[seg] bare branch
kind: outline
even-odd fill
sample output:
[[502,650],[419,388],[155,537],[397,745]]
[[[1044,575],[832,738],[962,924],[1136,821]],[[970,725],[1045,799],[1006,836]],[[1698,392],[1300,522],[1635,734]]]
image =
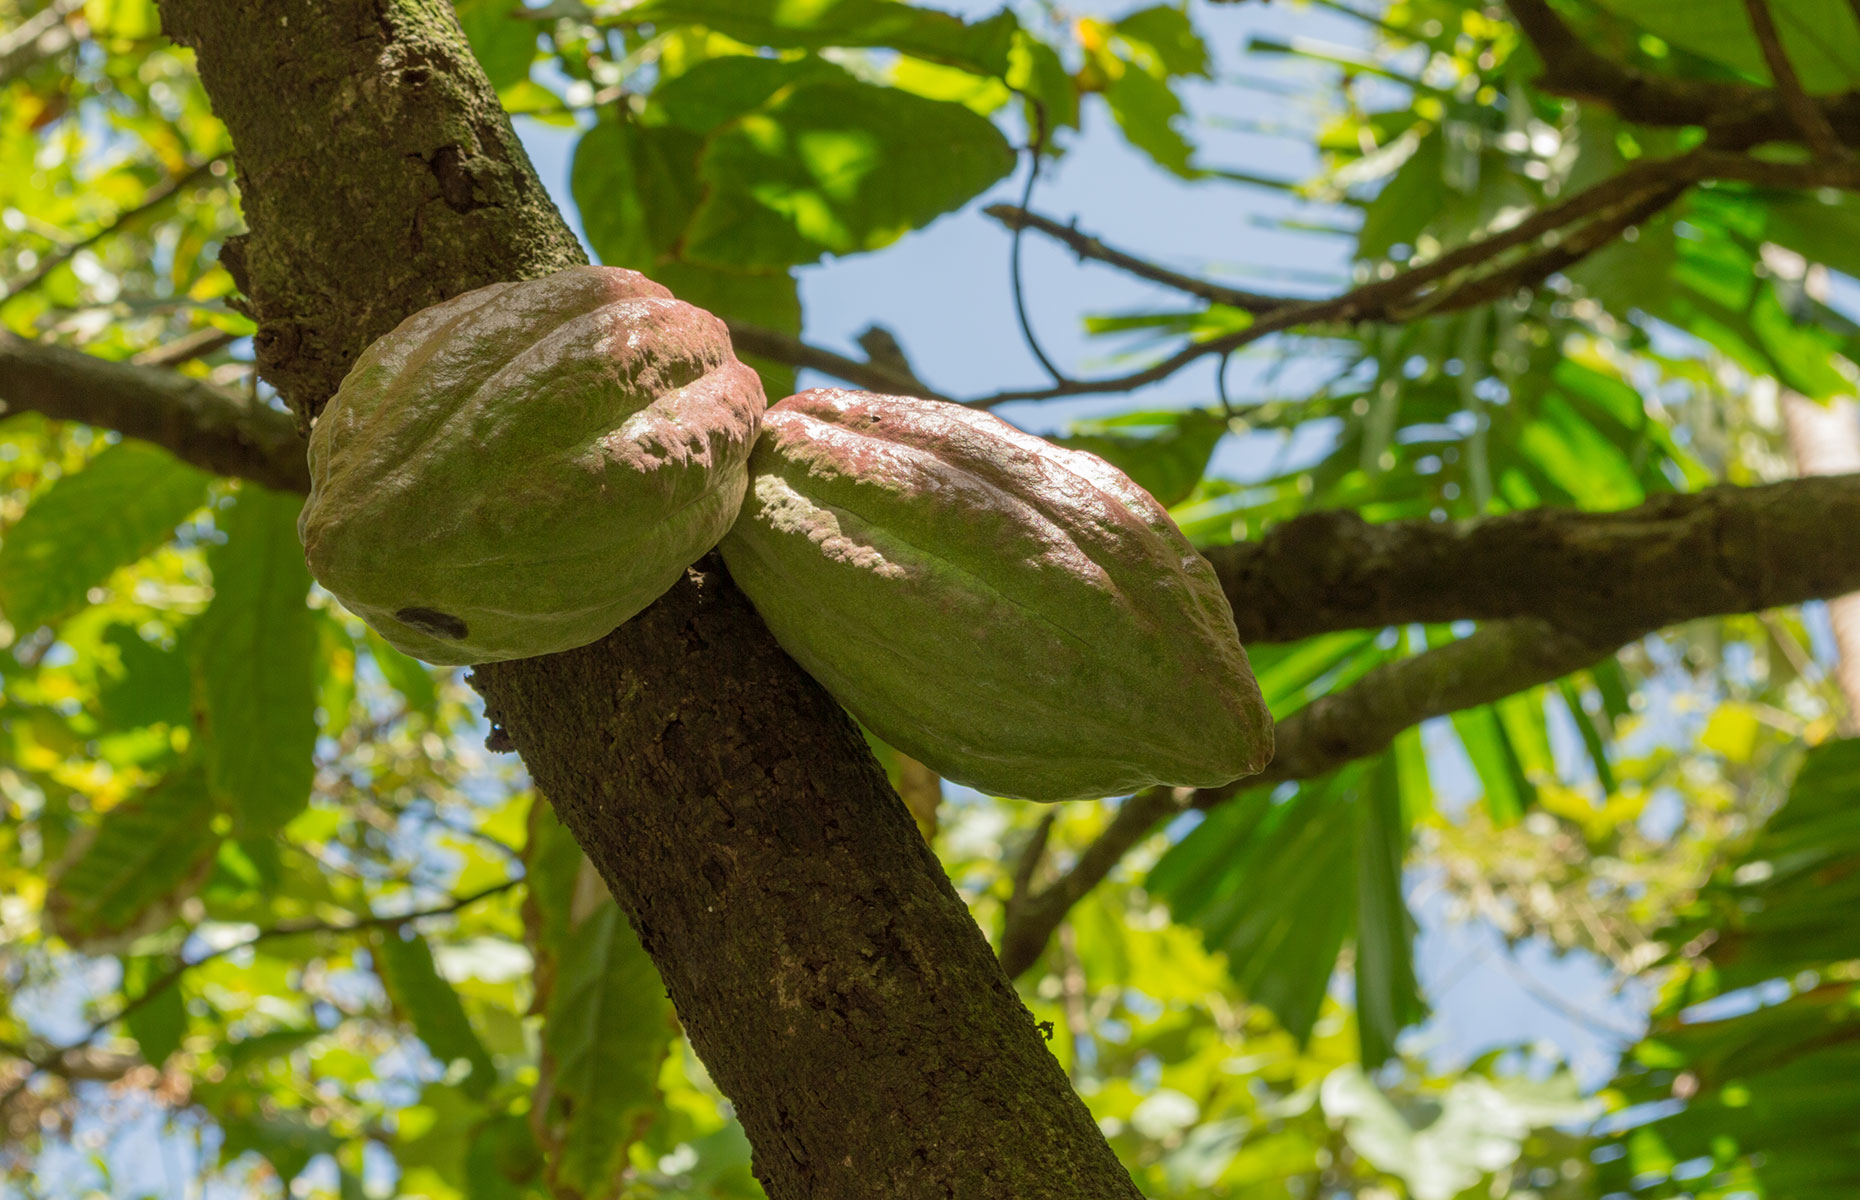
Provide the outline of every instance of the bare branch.
[[1017,206],[996,203],[982,211],[1012,230],[1031,229],[1061,242],[1083,259],[1099,261],[1133,275],[1215,303],[1258,314],[1272,311],[1298,302],[1296,298],[1245,291],[1176,272],[1110,247],[1094,236]]
[[788,365],[813,369],[862,388],[882,393],[944,400],[949,399],[931,390],[912,374],[898,371],[894,366],[874,361],[860,361],[804,342],[786,334],[732,320],[727,322],[734,347],[738,352],[755,355]]
[[307,492],[309,481],[303,446],[291,417],[237,394],[162,368],[101,359],[76,350],[23,339],[0,330],[0,403],[5,412],[36,411],[49,417],[101,426],[159,445],[189,463],[223,475],[247,479],[282,491]]
[[1336,630],[1470,619],[1543,618],[1564,629],[1605,638],[1620,630],[1653,629],[1698,617],[1761,610],[1860,589],[1860,476],[1837,475],[1661,496],[1632,509],[1603,513],[1543,508],[1455,523],[1418,520],[1371,524],[1352,511],[1312,512],[1281,523],[1255,541],[1205,549],[1228,597],[1244,642],[1285,642]]
[[1819,159],[1830,160],[1846,157],[1846,151],[1823,110],[1805,91],[1782,43],[1766,0],[1745,0],[1745,8],[1756,40],[1774,79],[1783,107],[1809,147]]
[[1454,642],[1378,667],[1347,688],[1318,699],[1276,724],[1276,755],[1264,773],[1227,786],[1193,791],[1153,789],[1127,800],[1114,820],[1057,881],[1009,906],[999,957],[1012,975],[1031,967],[1072,905],[1110,874],[1123,855],[1179,810],[1213,808],[1245,790],[1317,777],[1385,749],[1400,732],[1431,718],[1483,704],[1586,668],[1659,628],[1688,619],[1756,610],[1848,593],[1860,582],[1860,474],[1663,497],[1626,512],[1607,514],[1536,510],[1451,526],[1420,521],[1370,525],[1353,513],[1313,513],[1280,526],[1259,543],[1209,550],[1248,640],[1286,640],[1335,629],[1475,617],[1496,619]]
[[[1674,158],[1642,161],[1513,225],[1419,264],[1329,298],[1291,303],[1260,314],[1243,330],[1188,345],[1148,367],[1119,376],[1068,382],[1048,388],[1007,390],[967,402],[975,408],[1088,394],[1122,393],[1163,380],[1205,356],[1229,353],[1274,333],[1315,324],[1409,319],[1421,312],[1446,312],[1470,306],[1539,282],[1666,206],[1693,184],[1713,180],[1740,181],[1791,189],[1828,186],[1860,190],[1860,168],[1851,162],[1800,164],[1771,162],[1724,151],[1700,149]],[[1519,249],[1525,252],[1522,262],[1503,261]]]
[[212,327],[203,327],[173,340],[132,356],[129,361],[134,365],[170,367],[211,355],[238,340],[244,335],[228,332]]
[[1264,773],[1224,787],[1178,792],[1156,788],[1129,799],[1107,829],[1083,851],[1071,871],[1017,907],[1002,935],[1001,961],[1012,976],[1032,966],[1069,908],[1111,873],[1121,858],[1169,817],[1186,808],[1211,809],[1246,790],[1317,777],[1386,748],[1397,734],[1423,721],[1493,701],[1591,665],[1609,656],[1630,638],[1597,642],[1571,635],[1542,620],[1496,621],[1457,641],[1375,668],[1353,685],[1312,702],[1276,725],[1276,756]]
[[86,236],[59,246],[47,254],[26,274],[7,284],[0,296],[0,304],[35,287],[53,272],[80,252],[108,237],[121,231],[164,204],[178,193],[212,171],[219,159],[199,162],[152,188],[138,204],[118,214],[109,222]]

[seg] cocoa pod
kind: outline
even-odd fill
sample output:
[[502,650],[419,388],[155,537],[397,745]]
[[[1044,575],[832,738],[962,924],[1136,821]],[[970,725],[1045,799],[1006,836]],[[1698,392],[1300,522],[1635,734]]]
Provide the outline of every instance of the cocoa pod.
[[756,374],[735,359],[724,324],[631,270],[580,266],[532,281],[488,285],[416,313],[365,350],[315,424],[308,450],[312,489],[298,526],[312,576],[393,645],[431,663],[472,663],[545,654],[595,641],[655,600],[725,532],[739,509],[765,398]]
[[1262,770],[1272,754],[1272,726],[1215,575],[1149,494],[1093,454],[1061,449],[989,415],[942,402],[823,388],[790,397],[766,411],[743,512],[719,546],[728,568],[786,650],[870,730],[947,778],[993,794],[1047,801],[1122,794],[1153,784],[1213,786]]

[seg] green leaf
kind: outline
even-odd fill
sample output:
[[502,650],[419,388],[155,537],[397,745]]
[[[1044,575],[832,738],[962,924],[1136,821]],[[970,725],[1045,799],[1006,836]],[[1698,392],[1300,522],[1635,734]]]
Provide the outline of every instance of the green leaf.
[[[704,152],[699,172],[707,190],[687,232],[683,256],[693,262],[735,269],[777,269],[813,261],[824,255],[876,249],[962,205],[1012,169],[1015,154],[995,126],[960,104],[936,101],[848,78],[808,80],[776,94],[768,103],[715,133]],[[919,151],[926,144],[938,147],[933,157]]]
[[947,13],[886,0],[814,0],[799,4],[772,4],[765,0],[648,0],[625,10],[626,20],[663,26],[684,23],[702,25],[750,44],[788,49],[821,49],[829,47],[883,47],[997,77],[1007,73],[1010,48],[1020,24],[1008,10],[973,25]]
[[1385,752],[1367,770],[1355,809],[1357,899],[1355,977],[1355,1000],[1364,1066],[1374,1067],[1394,1056],[1396,1039],[1402,1030],[1423,1018],[1426,1011],[1414,973],[1411,952],[1415,928],[1402,894],[1402,867],[1409,841],[1396,755]]
[[1355,917],[1354,838],[1337,836],[1338,809],[1358,782],[1362,767],[1353,765],[1326,779],[1301,786],[1282,802],[1260,792],[1246,793],[1219,808],[1166,853],[1148,875],[1145,887],[1168,904],[1176,921],[1198,928],[1209,948],[1226,953],[1230,972],[1246,998],[1271,1010],[1282,1026],[1302,1043],[1310,1037],[1340,950]]
[[33,500],[22,517],[5,532],[0,544],[0,610],[21,634],[65,616],[85,604],[88,590],[106,582],[116,569],[138,561],[166,541],[176,525],[205,502],[209,476],[142,442],[126,441],[100,451],[82,469],[63,476]]
[[1015,38],[1006,81],[1010,87],[1038,104],[1048,132],[1059,128],[1077,128],[1079,124],[1079,104],[1077,86],[1055,50],[1022,30]]
[[1483,787],[1486,806],[1494,822],[1501,825],[1514,823],[1536,804],[1536,790],[1525,776],[1507,733],[1495,709],[1485,706],[1456,712],[1451,715],[1452,723]]
[[1195,149],[1177,127],[1185,112],[1175,90],[1166,79],[1135,67],[1127,67],[1108,84],[1103,94],[1114,118],[1127,141],[1145,153],[1158,165],[1184,179],[1199,179],[1203,173],[1191,163]]
[[[148,1001],[137,1005],[123,1022],[137,1043],[144,1061],[158,1068],[180,1047],[187,1029],[188,1021],[181,988],[172,983]],[[144,995],[152,984],[164,977],[172,966],[167,960],[144,956],[124,959],[122,989],[125,996],[133,1000]]]
[[537,23],[524,18],[522,0],[454,0],[457,14],[471,49],[495,89],[500,91],[528,77],[537,44]]
[[673,247],[700,198],[696,169],[702,140],[695,134],[674,126],[643,126],[629,117],[603,119],[582,135],[575,149],[570,182],[583,229],[600,262],[650,272],[655,261]]
[[[1810,751],[1786,801],[1744,850],[1703,889],[1689,912],[1658,935],[1666,944],[1698,948],[1679,969],[1692,972],[1691,986],[1672,990],[1673,1000],[1627,1057],[1611,1089],[1625,1106],[1647,1105],[1644,1117],[1609,1137],[1617,1154],[1597,1157],[1601,1188],[1653,1197],[1748,1195],[1786,1196],[1793,1200],[1846,1200],[1860,1187],[1860,1143],[1850,1114],[1860,1110],[1860,1008],[1855,1002],[1851,963],[1860,957],[1860,928],[1853,919],[1860,888],[1860,738],[1826,743]],[[1680,1004],[1741,991],[1728,1016],[1711,1017]]]
[[197,889],[204,881],[221,837],[212,830],[213,807],[199,769],[190,767],[110,809],[53,877],[47,908],[55,932],[74,945],[85,946],[137,930],[165,906]]
[[1168,5],[1159,5],[1131,13],[1116,22],[1114,28],[1119,36],[1150,60],[1149,64],[1171,77],[1182,76],[1209,77],[1209,59],[1206,46],[1184,9]]
[[310,581],[295,530],[300,499],[247,484],[220,522],[228,540],[208,554],[214,582],[214,600],[198,621],[194,647],[196,710],[208,784],[216,802],[232,815],[240,835],[271,833],[286,824],[308,802],[314,771],[316,683],[314,657],[316,631],[312,613],[305,602]]
[[455,987],[438,973],[429,943],[414,930],[379,929],[368,942],[376,971],[397,1017],[409,1024],[434,1058],[445,1065],[463,1059],[469,1064],[469,1074],[462,1086],[467,1094],[480,1099],[495,1081],[496,1068],[467,1015]]
[[530,810],[524,861],[530,896],[524,907],[525,932],[535,960],[538,1005],[544,1011],[542,1077],[537,1089],[538,1131],[548,1155],[552,1185],[584,1195],[608,1195],[625,1163],[628,1144],[642,1135],[659,1103],[657,1075],[672,1040],[672,1020],[662,981],[591,864],[545,802],[538,797]]
[[656,87],[651,96],[646,117],[693,134],[704,135],[767,104],[779,92],[810,80],[844,80],[850,77],[844,69],[815,55],[793,60],[763,58],[750,55],[726,55],[702,61]]
[[103,720],[113,728],[132,728],[159,723],[182,726],[191,720],[189,669],[185,645],[165,649],[148,643],[131,625],[113,623],[103,634],[102,641],[116,650],[121,672],[110,676],[99,691],[99,711]]
[[568,942],[559,948],[558,970],[544,1023],[543,1040],[547,1086],[543,1118],[553,1181],[584,1194],[606,1194],[627,1161],[627,1150],[651,1122],[658,1104],[657,1074],[672,1040],[669,1007],[661,979],[618,907],[609,900],[572,928]]
[[286,1111],[278,1113],[233,1113],[217,1112],[213,1114],[223,1134],[221,1161],[226,1163],[246,1152],[256,1152],[270,1163],[281,1181],[289,1185],[317,1155],[334,1153],[341,1143],[332,1132],[299,1113]]
[[1121,469],[1167,508],[1187,499],[1200,482],[1210,456],[1227,429],[1226,419],[1216,414],[1191,410],[1129,414],[1108,420],[1075,422],[1069,435],[1050,439],[1060,446],[1093,453]]

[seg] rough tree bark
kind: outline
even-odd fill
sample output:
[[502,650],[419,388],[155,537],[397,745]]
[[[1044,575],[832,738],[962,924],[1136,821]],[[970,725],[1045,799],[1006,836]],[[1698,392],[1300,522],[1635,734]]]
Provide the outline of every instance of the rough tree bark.
[[[478,671],[488,710],[627,911],[661,971],[695,1046],[731,1098],[755,1148],[756,1171],[772,1197],[1134,1197],[1138,1194],[1042,1042],[1041,1035],[849,720],[779,649],[720,569],[706,561],[654,608],[592,648]],[[540,275],[582,259],[576,243],[540,185],[444,0],[163,0],[167,32],[196,51],[205,88],[233,136],[248,232],[224,255],[257,317],[259,366],[307,425],[362,347],[415,310],[487,281]]]

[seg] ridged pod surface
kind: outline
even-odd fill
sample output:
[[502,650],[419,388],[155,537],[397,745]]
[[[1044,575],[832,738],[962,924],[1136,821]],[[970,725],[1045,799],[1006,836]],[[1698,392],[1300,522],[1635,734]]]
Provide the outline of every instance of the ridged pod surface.
[[1094,455],[1062,449],[989,415],[942,402],[823,388],[787,398],[766,412],[743,513],[719,547],[733,576],[787,651],[870,730],[951,780],[997,795],[1048,801],[1122,794],[1153,784],[1212,786],[1261,770],[1272,755],[1272,726],[1215,575],[1155,501],[1125,475]]
[[633,271],[579,266],[533,281],[492,284],[416,313],[364,351],[314,426],[309,449],[312,489],[298,526],[312,576],[398,649],[432,663],[455,664],[528,657],[596,641],[656,599],[725,532],[739,508],[765,399],[756,373],[736,360],[724,324]]

